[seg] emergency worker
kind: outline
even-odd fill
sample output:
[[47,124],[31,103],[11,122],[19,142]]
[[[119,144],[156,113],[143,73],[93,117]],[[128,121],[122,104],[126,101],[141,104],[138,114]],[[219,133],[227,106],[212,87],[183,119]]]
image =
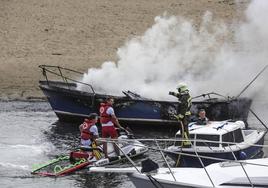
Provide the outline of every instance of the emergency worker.
[[183,139],[187,140],[183,142],[183,146],[186,147],[190,147],[191,143],[188,141],[189,137],[188,124],[190,120],[190,116],[191,114],[190,110],[191,106],[191,97],[189,93],[189,90],[186,84],[179,84],[177,88],[177,91],[179,92],[171,92],[170,90],[169,94],[178,98],[178,102],[177,113],[176,117],[180,123],[181,124],[180,129],[181,134]]
[[[117,139],[118,137],[117,130],[116,132],[115,126],[116,126],[120,129],[124,129],[120,124],[115,114],[114,110],[112,106],[114,104],[114,100],[112,97],[108,97],[105,103],[101,103],[100,106],[99,113],[100,111],[100,121],[102,128],[102,137],[104,138],[108,138]],[[104,142],[103,145],[103,150],[106,158],[108,158],[107,147],[107,142]],[[119,148],[115,145],[117,144],[113,143],[114,149],[117,155],[121,155],[120,154]]]
[[90,113],[92,114],[89,114],[88,118],[85,118],[84,122],[79,126],[81,139],[81,145],[86,146],[91,146],[92,142],[96,140],[99,136],[98,129],[96,125],[96,124],[98,120],[98,114],[94,113]]

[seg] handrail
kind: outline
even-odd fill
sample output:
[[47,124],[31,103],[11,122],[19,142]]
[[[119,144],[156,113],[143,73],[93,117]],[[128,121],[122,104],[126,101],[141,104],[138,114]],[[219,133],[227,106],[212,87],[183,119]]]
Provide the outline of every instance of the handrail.
[[136,170],[140,173],[141,173],[137,167],[136,166],[136,165],[132,159],[122,150],[118,144],[119,143],[114,142],[114,143],[123,154],[131,163]]
[[[174,141],[174,139],[119,139],[121,140],[115,139],[108,139],[100,138],[96,140],[98,140],[102,142],[114,143],[115,142],[127,143],[132,142],[130,143],[134,146],[145,147],[149,149],[155,150],[156,151],[160,151],[160,150],[165,152],[168,150],[162,149],[160,149],[147,146],[143,146],[133,143],[133,141],[152,141],[152,142],[156,140],[159,141]],[[201,158],[214,160],[230,162],[235,162],[232,160],[224,159],[215,157],[211,157],[200,155],[199,155]],[[177,152],[171,151],[167,151],[171,153],[184,155],[186,156],[190,156],[197,157],[196,155],[175,151]],[[262,147],[268,147],[268,145],[248,144],[251,146]],[[180,141],[192,141],[190,140],[185,140],[181,139]],[[267,166],[268,168],[268,165],[263,165],[257,164],[260,166]],[[247,163],[250,164],[254,164],[252,163]],[[178,141],[180,140],[175,140]]]
[[[167,165],[170,172],[174,180],[177,181],[172,171],[171,170],[170,166],[167,161],[162,151],[160,151],[162,157]],[[161,149],[156,139],[155,142],[158,148]]]
[[[170,153],[174,153],[175,154],[189,156],[193,157],[197,157],[201,163],[202,166],[206,173],[206,174],[210,181],[213,187],[215,187],[215,185],[201,159],[201,158],[208,159],[217,160],[227,162],[237,163],[240,165],[244,172],[252,188],[253,187],[254,187],[253,183],[251,182],[250,178],[247,173],[243,165],[245,164],[259,166],[268,167],[268,165],[258,164],[245,161],[238,161],[233,151],[230,146],[229,144],[228,146],[232,152],[232,156],[233,155],[235,160],[224,159],[215,157],[211,157],[199,155],[195,148],[195,154],[191,154],[182,152],[174,152],[170,151]],[[176,181],[176,179],[168,163],[163,154],[163,150],[164,151],[166,150],[161,149],[157,141],[162,140],[162,141],[166,141],[168,139],[150,139],[150,141],[154,141],[156,143],[157,147],[158,148],[155,148],[147,146],[143,146],[135,144],[133,144],[133,140],[132,138],[131,140],[133,146],[135,146],[136,145],[140,147],[145,147],[152,150],[157,151],[159,151],[164,159],[165,162],[168,167],[169,170],[175,181]],[[123,151],[123,153],[132,164],[136,170],[140,173],[141,173],[135,165],[135,164]],[[101,139],[102,141],[114,143],[117,144],[115,143],[119,140],[117,139],[113,139],[109,140],[105,139]],[[125,140],[130,141],[127,139],[120,139],[120,143],[121,142]],[[268,147],[268,145],[263,145],[267,147]],[[138,139],[133,139],[135,140],[140,140]],[[252,144],[250,145],[254,145],[256,144]],[[173,139],[172,139],[170,140],[175,140]]]
[[[211,183],[214,188],[215,186],[206,168],[201,158],[196,150],[196,147],[194,147],[194,151],[196,156],[197,156],[199,161],[203,168]],[[189,142],[191,143],[191,147],[192,145],[193,147],[192,142]]]
[[[79,81],[75,80],[64,75],[62,71],[63,70],[69,71],[75,73],[82,75],[84,74],[84,73],[74,70],[68,68],[60,67],[62,66],[45,65],[39,65],[38,67],[42,69],[42,72],[44,76],[45,77],[48,84],[49,86],[49,82],[50,80],[48,79],[47,72],[62,78],[65,83],[68,83],[68,80],[73,82],[88,86],[88,88],[89,86],[91,90],[95,95],[95,91],[92,85]],[[59,73],[56,72],[52,70],[49,69],[52,68],[58,69]]]
[[[268,145],[253,144],[245,142],[239,142],[241,143],[233,142],[217,141],[206,140],[202,139],[186,139],[188,140],[182,139],[135,139],[138,141],[155,141],[153,140],[161,141],[178,142],[182,141],[186,141],[195,142],[193,141],[200,142],[215,143],[224,144],[228,144],[226,145],[231,144],[232,146],[232,144],[249,145],[259,147],[268,147]],[[122,140],[124,140],[123,138]]]
[[211,99],[210,95],[214,95],[222,97],[227,100],[229,100],[233,98],[228,96],[227,97],[223,95],[213,92],[208,92],[210,93],[205,93],[191,98],[193,99],[203,97],[203,98],[207,96],[208,96],[209,99]]
[[42,69],[47,67],[52,68],[58,68],[69,71],[77,73],[82,75],[85,74],[79,71],[74,70],[67,68],[66,68],[60,66],[46,65],[39,65],[38,67]]
[[[242,163],[239,163],[245,174],[248,180],[251,185],[251,187],[254,187],[245,169]],[[235,161],[237,161],[237,158],[234,153],[229,144],[228,145],[228,146],[232,152],[233,158],[234,156]]]
[[[246,175],[248,180],[252,187],[254,187],[254,186],[249,177],[243,165],[245,164],[258,166],[267,167],[268,167],[268,165],[258,164],[245,161],[238,161],[235,156],[233,152],[232,150],[232,152],[235,158],[235,160],[222,159],[222,158],[211,157],[199,155],[197,155],[197,151],[195,149],[195,154],[191,154],[182,152],[169,152],[175,154],[189,156],[194,157],[198,157],[200,161],[202,159],[200,158],[216,160],[221,161],[227,162],[238,163],[241,167]],[[162,140],[166,141],[168,139],[151,139],[151,141],[155,141],[157,143],[158,147],[156,148],[148,146],[143,146],[135,144],[133,144],[133,139],[132,140],[131,138],[132,144],[134,146],[145,147],[152,150],[157,151],[158,151],[162,154],[163,153],[161,152],[166,151],[160,148],[157,141],[155,140]],[[211,178],[206,169],[206,168],[202,163],[203,168],[205,171],[209,179],[213,186],[214,188],[215,186]],[[108,142],[115,143],[119,141],[118,139],[108,139],[110,140],[104,139],[100,139],[103,141]],[[137,168],[134,163],[132,163],[138,172],[141,173]],[[167,160],[164,160],[165,162],[168,165],[170,172],[171,170],[167,162]],[[130,141],[127,139],[120,139],[120,142],[126,140]],[[171,174],[174,178],[175,182],[176,180],[174,176],[172,172]],[[134,140],[140,140],[138,139],[134,139]],[[265,146],[268,147],[268,145]],[[132,159],[130,162],[132,161],[133,162]],[[252,145],[254,145],[253,143]]]

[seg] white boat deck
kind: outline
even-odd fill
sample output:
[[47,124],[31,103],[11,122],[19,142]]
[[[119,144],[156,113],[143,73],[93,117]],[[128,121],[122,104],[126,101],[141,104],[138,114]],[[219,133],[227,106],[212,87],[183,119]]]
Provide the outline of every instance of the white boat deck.
[[190,134],[196,134],[215,135],[222,135],[232,131],[236,130],[240,128],[242,129],[245,128],[245,125],[243,121],[229,122],[231,121],[211,121],[206,125],[199,125],[192,123],[189,124],[189,130]]
[[[191,187],[231,187],[223,184],[234,184],[242,186],[237,187],[243,187],[242,185],[248,184],[246,187],[251,184],[250,183],[247,177],[248,176],[253,183],[263,185],[260,187],[264,187],[268,186],[268,158],[264,158],[260,159],[254,159],[242,161],[248,164],[243,164],[243,169],[239,163],[235,162],[227,162],[211,164],[205,168],[163,168],[158,169],[157,173],[151,174],[150,175],[164,186],[167,185],[173,187],[184,187],[182,186]],[[89,172],[107,172],[124,173],[129,175],[135,179],[139,179],[141,184],[144,180],[146,183],[150,182],[147,175],[139,173],[134,167],[128,168],[123,168],[91,167]],[[176,182],[170,172],[171,170],[176,180]],[[137,169],[140,170],[140,168]]]

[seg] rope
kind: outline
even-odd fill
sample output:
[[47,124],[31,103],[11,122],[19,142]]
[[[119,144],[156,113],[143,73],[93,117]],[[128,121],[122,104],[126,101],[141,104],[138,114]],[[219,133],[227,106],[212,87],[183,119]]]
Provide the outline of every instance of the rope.
[[[184,130],[184,126],[182,122],[180,120],[181,125],[182,129],[181,127],[182,133],[181,132],[182,138],[183,141],[184,139],[185,134]],[[177,161],[176,162],[175,167],[178,167],[180,164],[181,155],[178,155]],[[181,145],[180,147],[182,148],[183,146],[183,142],[182,140]]]

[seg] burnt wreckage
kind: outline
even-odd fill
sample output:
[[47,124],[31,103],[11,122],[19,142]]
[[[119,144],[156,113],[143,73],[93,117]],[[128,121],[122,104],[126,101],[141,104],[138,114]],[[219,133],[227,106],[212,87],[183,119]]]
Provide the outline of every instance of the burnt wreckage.
[[[93,112],[98,112],[101,101],[102,103],[110,95],[96,92],[91,84],[84,83],[67,76],[67,74],[79,74],[80,78],[83,73],[73,70],[57,66],[39,65],[42,70],[45,80],[39,81],[39,86],[47,98],[53,110],[61,121],[82,121],[84,117]],[[114,109],[120,122],[127,124],[138,125],[138,124],[147,125],[170,125],[178,123],[174,117],[177,108],[178,102],[152,100],[152,99],[145,98],[131,91],[123,91],[123,96],[113,96],[115,100]],[[191,112],[197,115],[198,109],[203,108],[206,110],[208,118],[211,120],[224,120],[229,119],[238,120],[242,120],[246,122],[252,101],[250,98],[240,97],[230,98],[232,97],[225,97],[217,93],[211,92],[193,98]],[[82,84],[88,87],[88,91],[82,91],[77,89],[77,84]],[[49,79],[48,75],[56,77],[56,79]]]

